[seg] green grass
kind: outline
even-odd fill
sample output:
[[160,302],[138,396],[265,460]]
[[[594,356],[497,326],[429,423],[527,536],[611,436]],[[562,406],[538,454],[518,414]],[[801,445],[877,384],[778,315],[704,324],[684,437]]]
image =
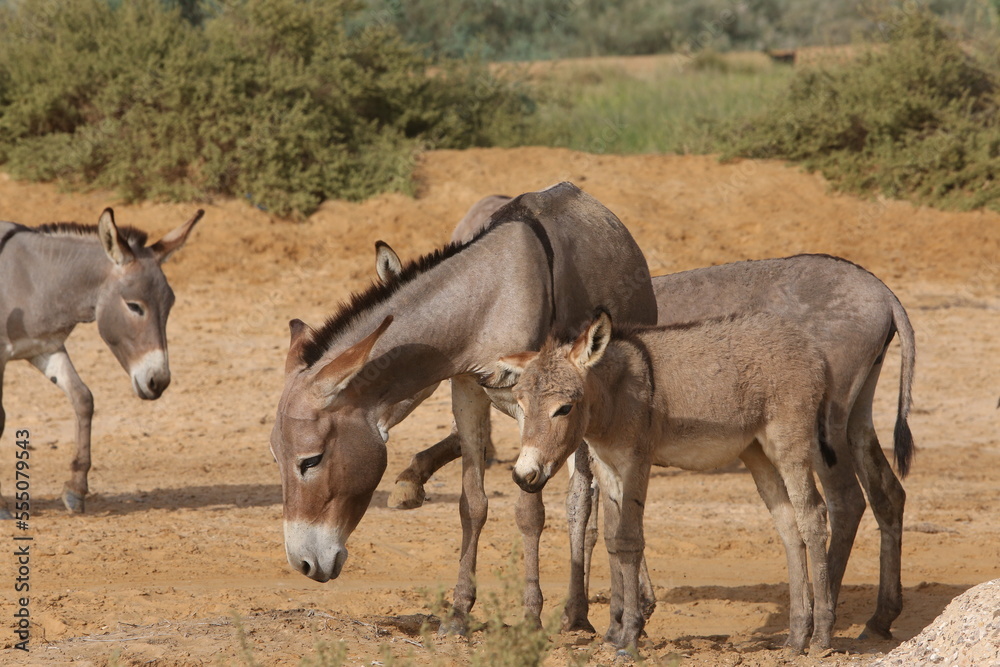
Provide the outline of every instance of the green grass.
[[679,57],[665,59],[654,71],[642,74],[629,72],[621,67],[596,65],[551,72],[536,83],[536,95],[540,101],[530,125],[520,143],[561,147],[594,153],[626,154],[645,153],[709,153],[721,150],[718,129],[722,124],[759,113],[786,87],[792,75],[791,68],[739,57],[709,56],[690,60]]

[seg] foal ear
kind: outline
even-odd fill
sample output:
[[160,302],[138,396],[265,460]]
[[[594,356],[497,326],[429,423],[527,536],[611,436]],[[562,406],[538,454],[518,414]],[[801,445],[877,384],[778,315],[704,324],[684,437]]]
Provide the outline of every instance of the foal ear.
[[301,356],[302,349],[305,345],[313,336],[315,332],[310,326],[301,320],[294,319],[289,322],[290,336],[291,334],[289,350],[286,359],[286,363],[285,370],[286,374],[305,366]]
[[103,248],[110,259],[118,266],[123,266],[134,260],[134,254],[126,241],[122,238],[114,221],[113,210],[109,207],[102,212],[98,224],[98,234]]
[[612,324],[609,313],[602,308],[589,326],[574,342],[569,355],[569,360],[583,368],[589,368],[600,360],[611,340]]
[[320,395],[325,401],[325,407],[329,406],[335,399],[361,371],[367,362],[372,349],[378,340],[384,333],[393,320],[393,315],[388,315],[375,331],[339,355],[319,371],[316,377],[316,386]]
[[375,242],[376,254],[376,271],[380,280],[384,283],[388,283],[394,278],[399,276],[402,270],[402,265],[398,256],[392,248],[385,242],[379,240]]
[[154,254],[159,264],[165,262],[174,252],[182,247],[186,241],[195,224],[201,219],[204,214],[204,210],[199,209],[190,220],[167,234],[162,239],[151,246],[150,249]]
[[517,383],[529,363],[538,356],[537,352],[529,351],[503,357],[497,360],[496,365],[497,370],[493,373],[489,380],[492,385],[499,387],[512,387]]

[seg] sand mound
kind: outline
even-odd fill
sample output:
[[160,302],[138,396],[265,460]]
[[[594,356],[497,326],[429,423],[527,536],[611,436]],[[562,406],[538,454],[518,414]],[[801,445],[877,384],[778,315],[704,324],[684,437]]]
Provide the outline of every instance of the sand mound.
[[925,664],[965,666],[1000,665],[1000,579],[995,579],[972,588],[955,598],[935,621],[918,635],[905,642],[881,659],[874,662],[872,666],[904,666]]

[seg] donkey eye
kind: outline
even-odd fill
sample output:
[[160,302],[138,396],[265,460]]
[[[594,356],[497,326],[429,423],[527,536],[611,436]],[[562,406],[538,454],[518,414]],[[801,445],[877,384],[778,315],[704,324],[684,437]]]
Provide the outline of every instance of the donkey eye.
[[553,413],[552,417],[563,416],[567,415],[571,412],[573,405],[571,404],[564,404]]
[[139,316],[144,316],[144,310],[142,306],[138,303],[134,302],[125,302],[130,311]]
[[315,467],[319,465],[322,459],[322,453],[302,460],[300,463],[300,473],[304,476],[307,470],[311,468]]

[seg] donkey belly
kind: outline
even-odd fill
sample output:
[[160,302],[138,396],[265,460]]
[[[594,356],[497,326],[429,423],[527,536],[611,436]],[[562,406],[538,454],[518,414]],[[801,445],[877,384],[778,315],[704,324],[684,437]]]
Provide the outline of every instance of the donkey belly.
[[699,471],[708,470],[723,466],[735,460],[755,438],[755,434],[719,429],[698,430],[694,433],[674,433],[659,442],[653,451],[653,464],[661,466],[672,466],[687,470]]

